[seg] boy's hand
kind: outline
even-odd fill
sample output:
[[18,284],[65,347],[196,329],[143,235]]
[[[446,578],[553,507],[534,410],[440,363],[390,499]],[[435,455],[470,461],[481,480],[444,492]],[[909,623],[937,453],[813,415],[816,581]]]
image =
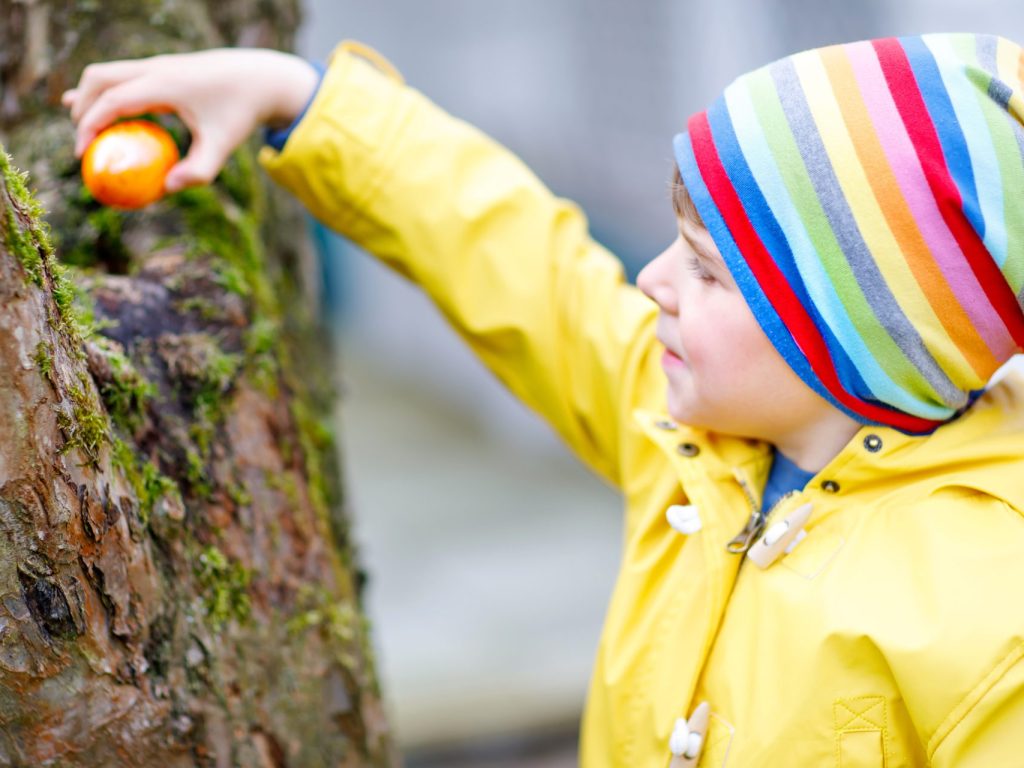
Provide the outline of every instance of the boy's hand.
[[75,153],[79,158],[97,133],[118,118],[148,112],[175,112],[193,133],[190,152],[169,172],[164,186],[168,192],[213,181],[232,151],[260,126],[286,127],[301,111],[317,87],[318,74],[309,63],[293,55],[264,49],[216,49],[201,52],[155,56],[147,59],[125,60],[90,65],[85,69],[77,87],[64,93],[61,102],[71,110],[71,118],[77,125]]

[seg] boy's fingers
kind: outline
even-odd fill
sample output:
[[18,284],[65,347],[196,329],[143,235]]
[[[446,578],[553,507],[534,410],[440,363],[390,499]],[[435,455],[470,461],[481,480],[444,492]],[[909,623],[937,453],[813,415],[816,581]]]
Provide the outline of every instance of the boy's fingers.
[[200,137],[195,137],[187,156],[170,170],[165,180],[165,189],[168,193],[175,192],[188,187],[211,183],[219,172],[225,161],[227,153],[223,148],[212,142],[204,140]]
[[62,94],[61,99],[62,105],[67,108],[73,106],[78,96],[78,89],[69,89]]
[[115,61],[89,65],[84,69],[79,81],[74,90],[76,95],[72,107],[71,119],[77,123],[84,112],[88,110],[96,99],[107,90],[138,76],[145,72],[145,59]]
[[156,112],[167,111],[167,106],[153,102],[153,97],[145,80],[135,79],[107,90],[86,109],[78,122],[75,150],[75,154],[80,157],[94,137],[117,118],[130,116],[145,112]]

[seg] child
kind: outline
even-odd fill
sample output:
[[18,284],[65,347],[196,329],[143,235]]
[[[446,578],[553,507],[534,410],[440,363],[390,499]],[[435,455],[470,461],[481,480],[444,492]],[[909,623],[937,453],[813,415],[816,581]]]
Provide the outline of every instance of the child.
[[623,559],[597,656],[581,737],[581,763],[589,768],[652,766],[1007,766],[1024,764],[1024,613],[1017,590],[1024,581],[1024,381],[1012,375],[985,391],[989,378],[1024,342],[1024,53],[998,37],[943,35],[864,42],[798,54],[738,79],[675,140],[679,237],[628,286],[616,261],[588,237],[585,220],[573,204],[554,198],[516,158],[405,86],[379,56],[351,44],[340,46],[322,79],[301,59],[264,51],[217,51],[91,66],[65,100],[78,124],[78,151],[113,118],[161,107],[176,110],[194,132],[194,148],[167,181],[170,189],[212,180],[230,151],[261,123],[282,129],[303,112],[280,151],[264,148],[263,165],[317,216],[426,289],[465,340],[520,398],[545,416],[586,463],[623,490],[627,508]]

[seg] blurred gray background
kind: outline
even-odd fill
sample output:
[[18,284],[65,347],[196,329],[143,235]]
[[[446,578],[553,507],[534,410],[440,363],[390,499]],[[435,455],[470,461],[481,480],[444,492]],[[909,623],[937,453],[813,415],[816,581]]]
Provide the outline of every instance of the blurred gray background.
[[[367,597],[386,700],[400,741],[413,766],[574,766],[575,732],[604,610],[619,558],[619,499],[571,458],[543,426],[498,387],[455,339],[424,297],[337,238],[314,226],[324,259],[326,297],[341,347],[343,399],[338,417],[351,510],[363,562],[370,574]],[[580,202],[590,217],[593,235],[622,258],[631,276],[675,236],[666,186],[672,170],[671,137],[735,76],[799,49],[863,38],[933,31],[990,31],[1024,43],[1024,4],[1017,0],[861,0],[642,0],[390,0],[309,0],[299,51],[322,61],[338,41],[351,37],[376,47],[398,67],[408,82],[450,111],[482,128],[519,154],[555,192]]]

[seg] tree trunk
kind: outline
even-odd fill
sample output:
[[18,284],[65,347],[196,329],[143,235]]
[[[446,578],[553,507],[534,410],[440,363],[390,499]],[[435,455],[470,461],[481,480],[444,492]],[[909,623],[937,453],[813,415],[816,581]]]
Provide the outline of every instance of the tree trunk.
[[[331,374],[316,310],[316,274],[301,215],[260,177],[251,147],[237,153],[213,186],[181,192],[142,211],[126,213],[100,207],[83,188],[72,152],[72,128],[58,100],[90,61],[228,44],[290,47],[298,15],[297,0],[90,0],[0,0],[0,139],[12,158],[0,154],[0,766],[360,766],[393,764],[359,600],[357,571],[341,506],[334,444],[329,430]],[[184,143],[181,125],[163,118]]]

